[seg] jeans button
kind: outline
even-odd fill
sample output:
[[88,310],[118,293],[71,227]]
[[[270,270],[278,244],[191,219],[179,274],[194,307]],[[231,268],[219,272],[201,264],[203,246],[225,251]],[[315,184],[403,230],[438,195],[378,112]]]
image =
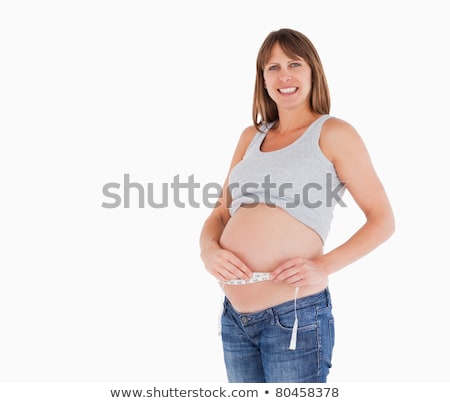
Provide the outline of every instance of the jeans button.
[[242,315],[241,320],[244,325],[247,325],[249,321],[249,318],[247,316],[243,316]]

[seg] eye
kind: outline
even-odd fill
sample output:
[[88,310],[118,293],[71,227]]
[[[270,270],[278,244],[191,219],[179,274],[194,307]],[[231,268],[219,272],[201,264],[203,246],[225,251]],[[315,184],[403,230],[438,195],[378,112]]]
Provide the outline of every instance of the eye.
[[300,67],[303,65],[299,62],[292,62],[290,65],[290,67],[297,68],[295,67]]
[[267,70],[272,71],[278,70],[279,66],[277,65],[271,65],[267,67]]

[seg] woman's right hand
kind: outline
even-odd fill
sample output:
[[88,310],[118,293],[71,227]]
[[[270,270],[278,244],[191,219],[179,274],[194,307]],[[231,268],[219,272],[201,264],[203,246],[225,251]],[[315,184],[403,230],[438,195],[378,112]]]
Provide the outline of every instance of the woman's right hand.
[[223,282],[236,279],[249,279],[252,275],[252,271],[246,266],[244,262],[231,252],[225,249],[218,247],[206,251],[201,256],[207,271],[215,277],[218,281]]

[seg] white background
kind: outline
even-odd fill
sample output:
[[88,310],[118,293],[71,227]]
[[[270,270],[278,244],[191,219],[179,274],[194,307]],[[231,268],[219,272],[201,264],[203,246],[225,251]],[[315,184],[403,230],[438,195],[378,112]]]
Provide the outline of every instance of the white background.
[[[222,293],[199,259],[198,236],[210,208],[177,208],[171,200],[169,209],[138,208],[135,194],[131,208],[102,209],[102,186],[109,182],[123,183],[125,172],[137,183],[153,183],[157,190],[176,175],[186,182],[190,174],[203,186],[209,182],[222,183],[241,130],[250,124],[256,52],[269,31],[288,26],[305,33],[319,49],[332,93],[332,114],[350,122],[362,135],[393,205],[397,223],[396,234],[373,253],[332,276],[331,285],[336,323],[334,366],[328,380],[336,382],[450,381],[449,363],[448,288],[448,152],[446,146],[450,62],[447,57],[449,32],[445,1],[265,1],[44,1],[7,1],[0,4],[0,173],[1,177],[0,326],[0,381],[92,381],[217,382],[226,381],[217,322]],[[326,246],[328,251],[349,237],[363,222],[362,215],[347,196],[348,208],[338,208]],[[196,191],[196,201],[201,202],[201,191]]]

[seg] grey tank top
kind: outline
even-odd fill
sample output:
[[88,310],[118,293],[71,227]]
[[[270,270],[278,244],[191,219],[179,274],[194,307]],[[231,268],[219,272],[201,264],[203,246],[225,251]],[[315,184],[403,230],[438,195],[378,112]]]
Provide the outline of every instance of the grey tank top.
[[324,122],[332,116],[322,115],[310,125],[302,135],[295,141],[287,146],[277,150],[268,152],[261,151],[261,144],[273,124],[264,125],[256,134],[249,145],[242,160],[232,169],[229,179],[229,189],[232,199],[229,213],[233,216],[239,207],[245,204],[263,203],[279,207],[315,231],[321,237],[323,244],[328,236],[336,202],[345,206],[341,198],[345,190],[344,184],[339,179],[333,164],[322,152],[319,146],[319,141],[321,129]]

